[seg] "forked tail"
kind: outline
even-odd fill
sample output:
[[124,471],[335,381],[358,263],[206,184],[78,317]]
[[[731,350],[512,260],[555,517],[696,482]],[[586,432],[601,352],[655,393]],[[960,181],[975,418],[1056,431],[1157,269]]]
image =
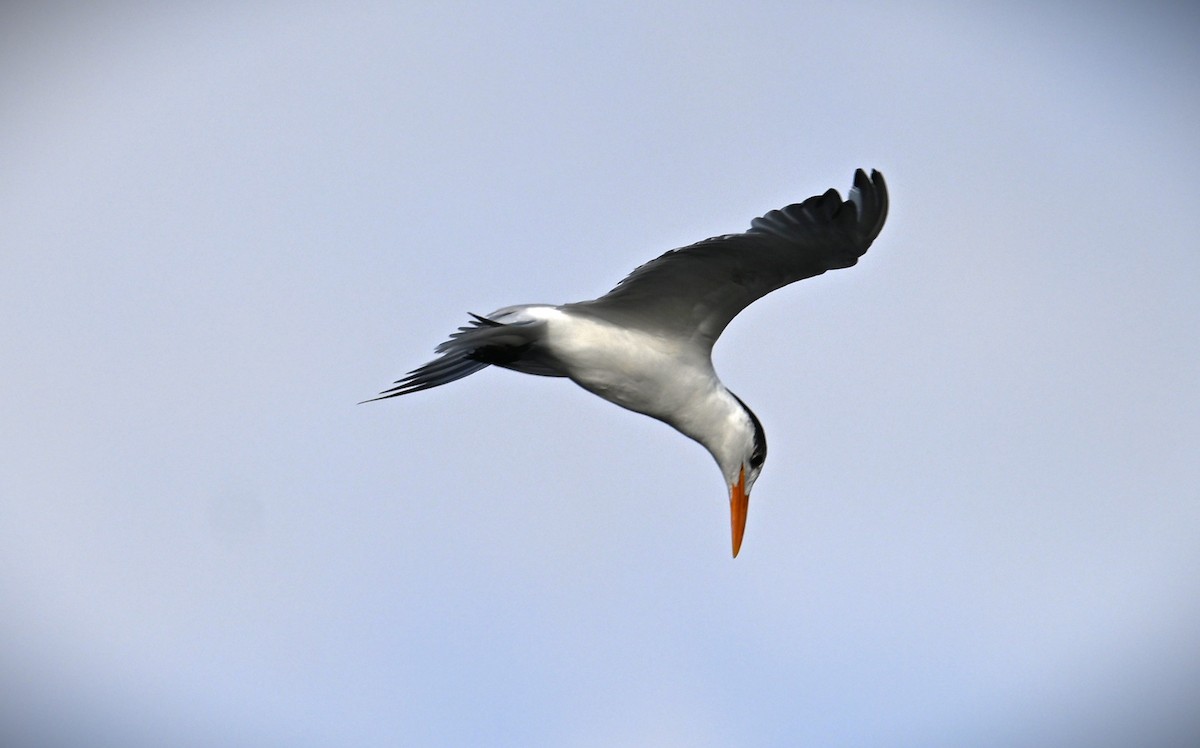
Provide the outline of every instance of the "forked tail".
[[470,322],[460,328],[435,349],[441,356],[410,372],[391,388],[364,402],[371,402],[407,394],[443,385],[465,377],[493,364],[504,366],[517,360],[530,344],[530,339],[522,324],[506,324],[472,313]]

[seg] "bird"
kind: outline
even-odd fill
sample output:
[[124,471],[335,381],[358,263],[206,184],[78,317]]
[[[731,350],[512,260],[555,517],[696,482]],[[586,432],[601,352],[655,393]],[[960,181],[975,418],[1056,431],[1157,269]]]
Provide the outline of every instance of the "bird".
[[440,356],[414,370],[365,403],[406,395],[451,383],[490,366],[533,375],[568,378],[587,391],[621,407],[660,420],[705,447],[716,462],[728,487],[733,558],[737,557],[743,542],[751,490],[764,466],[768,446],[762,424],[753,411],[718,379],[711,358],[712,347],[731,320],[752,302],[791,283],[856,264],[882,230],[888,211],[888,192],[882,173],[857,169],[846,200],[834,189],[754,218],[745,232],[722,235],[669,251],[635,269],[609,292],[595,299],[562,304],[528,304],[508,306],[486,315],[469,313],[470,319],[434,350]]

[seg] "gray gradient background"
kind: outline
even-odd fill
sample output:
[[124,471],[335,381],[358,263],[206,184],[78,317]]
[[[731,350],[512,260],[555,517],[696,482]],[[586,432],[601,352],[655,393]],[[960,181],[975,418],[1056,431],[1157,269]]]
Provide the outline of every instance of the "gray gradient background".
[[[5,4],[0,19],[0,734],[12,744],[338,746],[1167,746],[1200,735],[1200,178],[1200,22],[1185,4],[744,3],[427,5],[314,2],[155,4]],[[862,263],[774,293],[734,321],[714,354],[723,379],[762,417],[772,449],[753,499],[742,557],[729,559],[726,492],[708,454],[661,424],[617,409],[564,382],[493,370],[412,398],[355,406],[418,363],[473,310],[593,297],[662,250],[746,227],[753,216],[833,186],[845,191],[857,166],[883,170],[893,193],[891,220]]]

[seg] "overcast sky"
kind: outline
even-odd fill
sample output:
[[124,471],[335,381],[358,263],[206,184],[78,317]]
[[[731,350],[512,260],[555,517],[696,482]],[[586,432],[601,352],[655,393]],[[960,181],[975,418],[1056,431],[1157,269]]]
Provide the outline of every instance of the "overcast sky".
[[[98,3],[89,11],[8,2],[0,12],[0,730],[8,746],[428,746],[1161,746],[1200,734],[1200,135],[1200,15],[1182,3],[772,3],[308,3]],[[609,405],[567,382],[490,369],[442,389],[356,406],[429,356],[467,316],[510,304],[590,299],[663,250],[746,228],[751,217],[834,187],[846,193],[855,167],[881,169],[892,191],[889,223],[861,263],[778,291],[739,316],[714,351],[722,380],[759,414],[771,443],[739,559],[730,559],[727,491],[708,453],[662,424]]]

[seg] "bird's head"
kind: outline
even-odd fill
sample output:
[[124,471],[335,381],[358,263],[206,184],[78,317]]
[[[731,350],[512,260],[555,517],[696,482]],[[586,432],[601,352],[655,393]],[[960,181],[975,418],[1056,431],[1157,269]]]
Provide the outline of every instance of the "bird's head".
[[735,414],[733,427],[725,432],[727,437],[719,448],[713,451],[730,491],[730,500],[732,547],[733,557],[737,556],[741,546],[746,524],[750,491],[761,472],[766,456],[767,448],[764,430],[755,414],[735,394],[734,398],[740,406],[740,412]]

